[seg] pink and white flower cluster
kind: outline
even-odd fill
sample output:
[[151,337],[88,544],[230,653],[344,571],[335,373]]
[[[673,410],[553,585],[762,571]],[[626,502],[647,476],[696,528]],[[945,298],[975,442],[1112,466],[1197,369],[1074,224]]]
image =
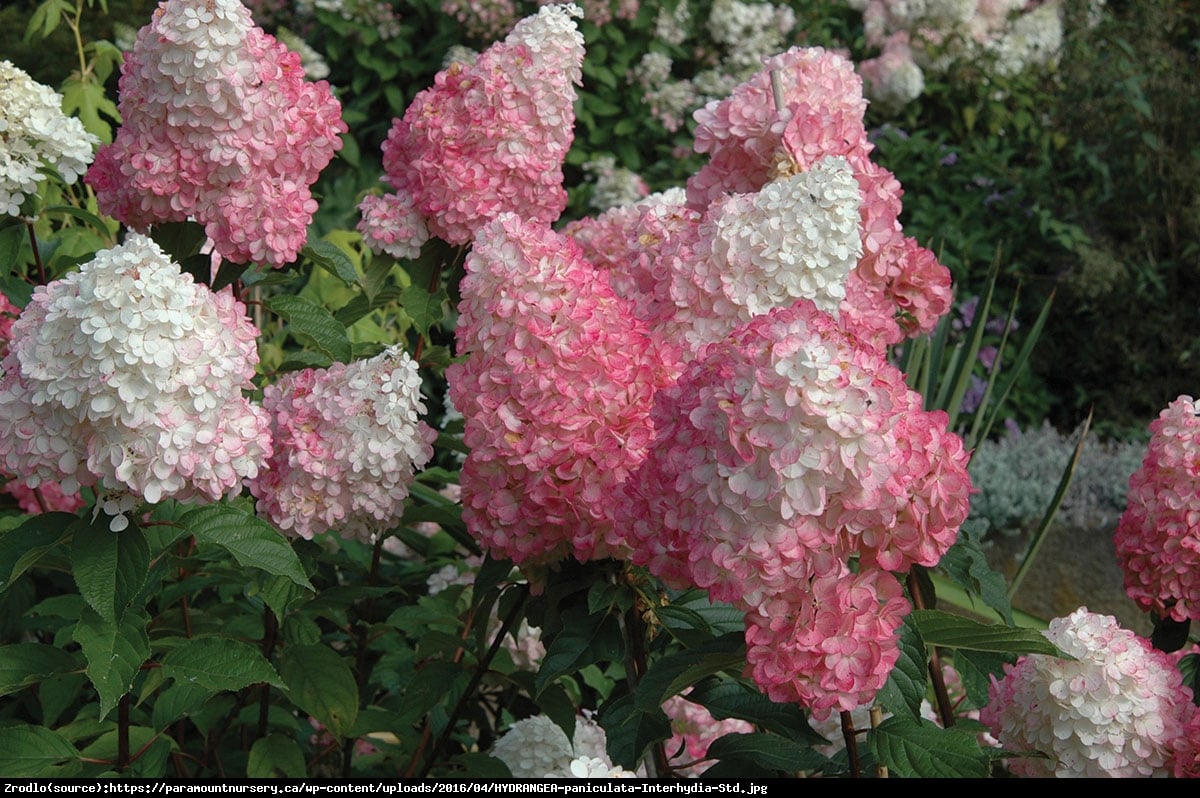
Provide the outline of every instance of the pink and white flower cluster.
[[[240,492],[243,478],[255,478],[272,449],[266,414],[243,397],[243,390],[253,390],[258,331],[245,315],[245,307],[227,291],[213,293],[186,274],[148,238],[132,232],[121,247],[101,251],[78,271],[36,289],[29,305],[14,324],[0,384],[0,468],[21,477],[29,488],[56,481],[67,495],[92,485],[112,495],[105,508],[127,512],[135,501],[214,499]],[[124,525],[124,516],[112,511],[116,528]]]
[[568,738],[566,734],[555,722],[545,715],[539,715],[516,721],[496,740],[490,754],[505,763],[514,778],[630,778],[638,775],[613,764],[607,753],[607,738],[603,729],[587,713],[576,717],[573,738]]
[[676,773],[688,777],[698,777],[708,768],[707,753],[710,745],[716,740],[729,734],[753,733],[754,727],[749,722],[736,718],[716,719],[706,707],[686,699],[686,694],[670,697],[661,707],[671,721],[672,737],[665,745],[669,760]]
[[1114,537],[1117,557],[1123,571],[1126,593],[1144,609],[1180,621],[1200,618],[1200,414],[1200,407],[1187,395],[1176,398],[1150,425],[1151,438],[1141,468],[1130,477],[1127,507],[1118,524]]
[[988,703],[979,716],[1006,750],[1045,753],[1049,758],[1015,757],[1008,760],[1008,767],[1017,775],[1031,777],[1144,777],[1172,775],[1176,752],[1195,747],[1195,713],[1191,690],[1182,684],[1182,677],[1169,656],[1152,648],[1148,641],[1120,627],[1114,617],[1097,615],[1082,607],[1067,617],[1054,620],[1044,635],[1075,661],[1039,654],[1024,655],[1015,665],[1006,665],[1003,679],[992,679]]
[[363,206],[364,222],[358,227],[372,248],[401,257],[415,257],[429,234],[456,245],[467,244],[486,222],[508,211],[547,223],[557,220],[568,200],[562,184],[562,162],[573,140],[575,88],[582,78],[583,41],[573,19],[581,13],[574,5],[544,6],[539,13],[520,21],[505,40],[490,47],[468,66],[458,61],[436,76],[434,86],[419,93],[401,119],[395,120],[383,148],[384,180],[394,192],[368,199]]
[[651,436],[649,413],[654,392],[668,377],[645,329],[612,290],[603,273],[585,260],[578,244],[539,221],[526,221],[507,213],[482,227],[466,264],[456,337],[462,361],[447,369],[451,401],[467,419],[464,441],[471,450],[461,473],[465,523],[493,554],[523,566],[548,564],[572,556],[582,561],[610,555],[605,542],[613,522],[613,494],[644,455]]
[[73,184],[93,160],[93,148],[100,142],[96,136],[86,131],[80,119],[66,116],[62,110],[62,96],[37,81],[5,59],[0,63],[0,190],[0,215],[17,216],[25,199],[35,194],[47,170],[56,170],[66,184]]
[[268,263],[278,268],[294,260],[307,238],[307,228],[318,205],[309,188],[342,145],[339,136],[348,130],[327,82],[308,83],[298,55],[253,25],[249,11],[236,0],[210,0],[204,3],[167,0],[156,10],[153,21],[139,31],[134,49],[125,56],[120,83],[120,110],[123,122],[114,142],[101,148],[86,178],[96,192],[102,210],[140,232],[157,222],[194,220],[202,224],[218,255],[232,262]]
[[645,460],[626,482],[610,548],[627,547],[633,560],[675,587],[695,585],[747,611],[748,662],[756,682],[776,701],[800,701],[820,717],[834,709],[849,710],[872,699],[899,656],[895,634],[909,606],[893,573],[937,562],[953,542],[966,515],[970,484],[961,439],[946,430],[946,414],[920,410],[920,397],[906,388],[902,374],[811,302],[802,300],[752,320],[690,362],[677,382],[658,393],[652,417],[657,435]]
[[264,390],[263,406],[270,415],[275,447],[266,469],[249,483],[259,510],[285,532],[307,539],[334,528],[345,538],[369,541],[398,524],[414,475],[432,458],[432,444],[437,432],[418,418],[426,410],[420,393],[421,381],[415,361],[397,345],[370,359],[289,373]]

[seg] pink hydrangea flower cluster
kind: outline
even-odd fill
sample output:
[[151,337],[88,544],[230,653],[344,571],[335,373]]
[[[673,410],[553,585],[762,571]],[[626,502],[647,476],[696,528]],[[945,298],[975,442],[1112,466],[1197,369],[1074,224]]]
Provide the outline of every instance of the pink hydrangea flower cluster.
[[603,273],[585,261],[577,244],[541,223],[503,214],[480,231],[466,264],[456,337],[462,361],[447,369],[451,400],[467,419],[464,440],[470,450],[461,475],[465,523],[493,554],[523,566],[549,564],[571,555],[582,561],[608,556],[615,492],[644,455],[651,436],[649,413],[655,390],[668,379],[645,329],[614,294]]
[[[581,13],[574,5],[545,6],[535,15],[521,20],[505,40],[491,46],[470,65],[457,62],[436,75],[434,86],[418,94],[401,119],[395,120],[383,148],[384,181],[395,191],[383,196],[382,203],[397,205],[396,211],[384,211],[376,200],[366,208],[371,218],[359,227],[369,245],[381,250],[389,246],[412,255],[429,233],[454,245],[467,244],[484,223],[506,211],[547,223],[555,221],[566,206],[567,196],[562,184],[562,162],[573,140],[575,86],[581,82],[584,47],[573,18]],[[388,235],[384,220],[396,225],[400,232]]]
[[1116,554],[1123,571],[1126,593],[1144,609],[1180,621],[1200,618],[1200,414],[1200,407],[1187,395],[1176,398],[1150,425],[1151,437],[1141,468],[1130,478],[1127,507],[1120,520],[1114,535]]
[[[894,635],[909,607],[892,572],[936,563],[952,544],[966,515],[970,483],[962,441],[946,429],[946,414],[920,410],[920,397],[905,387],[903,375],[876,350],[810,302],[802,300],[754,319],[689,363],[678,381],[658,393],[652,416],[656,437],[645,460],[624,484],[612,548],[624,545],[632,551],[631,559],[673,586],[696,585],[746,610],[750,665],[757,682],[774,700],[800,701],[820,714],[865,704],[883,684],[898,654]],[[847,567],[852,558],[859,560],[856,574]]]
[[420,393],[421,379],[415,362],[398,344],[367,360],[289,373],[264,391],[263,407],[270,413],[276,448],[264,471],[248,483],[260,510],[285,532],[307,539],[332,528],[344,538],[368,541],[398,524],[414,475],[431,459],[436,432],[418,417],[426,410]]
[[699,777],[710,764],[706,761],[708,749],[712,742],[728,734],[753,733],[754,727],[749,722],[736,718],[716,720],[708,709],[687,699],[684,695],[673,696],[663,704],[662,709],[671,721],[672,737],[666,744],[666,750],[675,773],[687,777]]
[[1143,777],[1171,775],[1176,748],[1183,748],[1194,719],[1191,690],[1182,684],[1182,678],[1169,656],[1152,648],[1148,641],[1120,627],[1114,617],[1097,615],[1082,607],[1067,617],[1054,620],[1044,635],[1075,661],[1039,654],[1025,655],[1014,665],[1006,665],[1003,679],[993,678],[988,702],[979,715],[1006,750],[1045,753],[1049,758],[1010,758],[1008,767],[1017,775],[1031,777],[1065,776],[1084,777]]
[[134,497],[148,501],[210,499],[240,492],[243,478],[254,478],[272,449],[266,414],[243,397],[242,390],[253,390],[258,329],[245,317],[245,307],[227,291],[213,293],[180,270],[149,238],[132,232],[122,246],[100,252],[76,272],[36,289],[31,302],[14,325],[0,383],[0,464],[5,472],[21,475],[28,487],[57,481],[68,495],[93,484],[120,497],[112,501],[123,510],[131,509]]
[[86,180],[96,190],[101,209],[140,232],[157,222],[192,220],[202,223],[219,256],[236,263],[257,262],[280,267],[294,260],[307,238],[307,227],[317,206],[309,188],[342,145],[339,136],[348,130],[327,82],[307,83],[299,56],[254,25],[248,10],[236,0],[165,0],[156,11],[152,22],[140,30],[133,50],[126,54],[120,82],[120,110],[123,121],[114,142],[101,148]]

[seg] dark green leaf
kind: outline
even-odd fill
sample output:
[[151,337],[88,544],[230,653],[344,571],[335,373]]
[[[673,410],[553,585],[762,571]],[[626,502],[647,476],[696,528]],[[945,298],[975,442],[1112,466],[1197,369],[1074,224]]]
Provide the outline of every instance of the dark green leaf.
[[243,566],[256,568],[274,575],[287,577],[296,584],[309,590],[313,588],[295,551],[285,537],[266,522],[238,507],[224,503],[214,503],[196,508],[184,515],[180,522],[195,538],[198,544],[223,548]]
[[87,674],[100,697],[100,718],[105,718],[121,697],[128,693],[141,666],[150,656],[149,639],[146,630],[150,617],[139,610],[127,610],[119,621],[107,620],[89,608],[84,608],[76,625],[73,638],[82,648],[87,664]]
[[272,297],[264,301],[267,308],[281,317],[288,323],[291,331],[298,339],[309,342],[336,362],[349,362],[352,357],[352,346],[345,328],[333,316],[329,311],[306,298],[294,295],[283,294]]
[[902,626],[899,638],[900,655],[884,687],[879,693],[878,700],[892,714],[900,715],[906,712],[914,718],[921,716],[921,705],[926,693],[929,657],[925,644],[910,617],[906,617]]
[[624,648],[616,618],[610,615],[596,616],[589,615],[583,607],[572,607],[563,614],[563,630],[549,642],[536,683],[539,692],[558,677],[572,673],[589,664],[604,661],[622,661]]
[[814,769],[825,763],[826,758],[802,743],[776,735],[763,733],[747,733],[743,734],[728,734],[713,741],[706,755],[712,759],[734,759],[747,761],[765,769],[788,773]]
[[795,704],[774,703],[756,687],[740,679],[722,679],[710,678],[700,682],[687,694],[686,699],[706,707],[716,719],[737,718],[748,721],[765,730],[813,745],[818,745],[829,742],[812,729],[804,712]]
[[34,778],[67,777],[77,775],[81,768],[79,753],[71,743],[54,731],[36,726],[19,725],[0,728],[0,771],[6,778]]
[[50,675],[64,673],[80,669],[82,665],[77,656],[54,646],[31,642],[24,642],[0,646],[0,697],[20,690],[26,686],[41,681]]
[[359,695],[354,675],[348,663],[339,655],[325,645],[318,644],[305,646],[288,646],[280,656],[280,674],[287,687],[288,697],[304,712],[314,717],[336,737],[343,738],[349,733],[357,718]]
[[295,739],[276,734],[257,739],[251,748],[247,764],[247,777],[252,778],[303,778],[307,775],[304,755]]
[[302,248],[300,254],[338,278],[347,286],[355,284],[358,280],[358,274],[351,260],[337,245],[325,240],[318,240],[310,242]]
[[746,665],[744,638],[740,633],[730,633],[712,641],[706,645],[669,654],[654,661],[639,682],[635,695],[636,706],[644,712],[660,706],[668,699],[705,678],[725,671],[740,672]]
[[71,558],[73,575],[80,593],[91,608],[107,621],[115,621],[120,617],[142,586],[149,570],[150,560],[149,548],[141,529],[135,524],[116,534],[108,529],[107,517],[102,516],[85,528],[78,526],[74,534]]
[[155,729],[162,730],[179,719],[189,716],[207,703],[216,691],[195,683],[182,683],[176,682],[165,688],[158,695],[153,705],[152,724]]
[[423,288],[415,285],[410,285],[403,290],[400,301],[407,315],[413,320],[414,326],[422,336],[428,336],[430,329],[444,318],[444,306],[448,299],[447,294],[443,288],[432,294]]
[[948,648],[960,648],[1006,654],[1038,653],[1059,657],[1066,656],[1041,633],[1036,630],[984,624],[961,616],[935,610],[915,610],[910,616],[926,644]]
[[72,527],[79,519],[72,514],[57,512],[32,516],[15,528],[0,534],[0,591],[7,589],[15,580],[36,563],[48,552],[68,539],[72,531]]
[[955,671],[959,674],[970,706],[981,708],[988,703],[991,676],[1002,677],[1004,664],[1015,661],[1015,656],[959,649],[953,653],[953,663]]
[[609,754],[615,764],[633,771],[648,747],[656,742],[669,738],[672,732],[670,722],[660,708],[654,708],[650,711],[642,711],[636,707],[632,695],[625,695],[618,699],[609,701],[600,709],[599,722],[606,734]]
[[887,766],[892,775],[904,778],[983,778],[989,774],[989,761],[974,735],[951,729],[944,730],[925,720],[899,717],[892,717],[868,733],[868,744],[878,760]]
[[277,687],[284,686],[275,670],[256,647],[239,640],[216,637],[201,637],[190,640],[168,652],[162,659],[163,677],[174,679],[178,684],[193,684],[212,691],[235,691],[251,685],[265,683]]
[[971,595],[977,597],[987,606],[995,610],[1007,625],[1013,625],[1012,607],[1007,592],[1007,584],[1003,575],[992,568],[971,525],[967,523],[962,526],[957,540],[940,561],[939,566],[951,579]]

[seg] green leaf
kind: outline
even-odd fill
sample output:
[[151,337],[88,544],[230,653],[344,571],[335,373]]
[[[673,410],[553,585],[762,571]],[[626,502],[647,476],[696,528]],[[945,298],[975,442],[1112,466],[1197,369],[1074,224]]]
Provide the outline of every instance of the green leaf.
[[264,301],[267,308],[281,317],[289,324],[292,333],[300,340],[310,343],[326,354],[333,360],[339,362],[349,362],[352,358],[352,346],[346,330],[333,316],[328,310],[303,297],[285,294],[272,297]]
[[974,735],[950,729],[944,730],[925,720],[893,716],[868,733],[868,744],[877,759],[888,767],[891,774],[903,778],[985,778],[989,772],[989,761]]
[[823,744],[829,742],[811,728],[805,714],[797,705],[773,702],[756,687],[740,679],[723,679],[711,678],[699,682],[687,695],[685,699],[706,707],[716,719],[738,718],[751,722],[765,730],[813,745]]
[[1036,630],[984,624],[964,617],[936,610],[914,610],[910,617],[927,645],[958,649],[959,648],[1005,654],[1039,653],[1071,660],[1042,634]]
[[0,646],[0,696],[19,691],[28,685],[40,682],[51,675],[65,673],[79,669],[81,664],[77,656],[55,646],[32,642],[24,642]]
[[239,640],[217,637],[201,637],[190,640],[168,652],[161,661],[164,677],[173,679],[180,684],[192,684],[213,691],[235,691],[252,685],[264,683],[280,688],[285,687],[276,671],[256,647]]
[[117,621],[145,582],[150,564],[150,551],[144,535],[136,524],[116,534],[109,530],[106,516],[102,516],[85,528],[80,523],[74,534],[71,558],[72,572],[80,593],[91,608],[107,621]]
[[617,620],[612,615],[592,616],[583,607],[573,607],[562,613],[563,630],[549,642],[535,684],[539,692],[558,677],[572,673],[585,666],[599,661],[622,661],[624,649]]
[[313,590],[302,564],[288,540],[268,523],[238,507],[224,503],[215,503],[198,507],[184,515],[180,522],[195,538],[198,544],[223,548],[243,566],[256,568],[274,575],[286,577],[306,589]]
[[62,108],[65,115],[78,117],[87,131],[97,136],[102,141],[109,144],[112,140],[112,126],[102,116],[114,122],[119,122],[121,118],[117,105],[108,97],[104,86],[93,80],[83,80],[76,74],[66,79],[62,85]]
[[1007,592],[1007,584],[1002,574],[992,568],[970,524],[964,524],[955,543],[947,552],[939,563],[939,567],[956,583],[973,596],[977,596],[985,605],[995,610],[1006,624],[1013,625],[1012,607]]
[[6,590],[13,582],[51,550],[68,539],[72,531],[72,525],[80,519],[70,513],[56,512],[33,516],[15,528],[0,534],[0,591]]
[[216,692],[196,683],[183,683],[175,682],[161,691],[154,702],[152,717],[152,724],[155,729],[162,730],[172,723],[191,714],[205,705]]
[[295,739],[276,734],[257,739],[251,748],[247,764],[247,777],[252,778],[303,778],[307,775],[304,755]]
[[289,698],[304,712],[314,717],[338,738],[346,737],[357,719],[359,696],[357,684],[349,664],[333,650],[323,644],[302,646],[288,646],[280,656],[280,674],[287,688]]
[[920,717],[922,703],[926,692],[929,657],[926,647],[910,616],[905,618],[899,638],[900,655],[886,683],[879,693],[878,700],[891,714],[900,715],[906,712],[912,717]]
[[707,752],[707,759],[736,759],[750,762],[765,769],[790,773],[818,768],[827,761],[825,757],[814,751],[805,744],[776,735],[764,733],[726,734],[711,743]]
[[355,284],[358,280],[358,274],[351,260],[337,245],[325,240],[317,240],[309,243],[301,249],[300,254],[336,277],[347,286]]
[[401,304],[408,315],[413,321],[415,327],[422,336],[428,336],[430,329],[444,318],[444,306],[448,301],[448,296],[443,288],[432,294],[423,288],[415,285],[410,285],[403,290],[400,299]]
[[0,771],[6,778],[31,778],[68,777],[76,775],[81,769],[79,753],[72,744],[59,734],[46,728],[24,725],[0,727]]
[[960,677],[970,705],[979,709],[988,703],[991,680],[991,676],[1002,677],[1004,665],[1015,661],[1015,656],[959,649],[953,653],[953,667]]
[[13,224],[0,230],[0,273],[7,274],[15,270],[24,246],[28,241],[28,232],[22,224]]
[[84,209],[69,205],[53,205],[44,209],[43,215],[50,216],[59,214],[75,218],[103,234],[108,235],[108,224],[100,217]]
[[660,658],[653,663],[639,682],[635,695],[636,706],[644,712],[660,706],[667,700],[707,677],[727,671],[740,672],[746,665],[744,635],[737,633],[730,633],[714,640],[705,646],[679,651]]
[[598,720],[607,735],[608,752],[614,763],[626,769],[635,769],[646,749],[655,742],[669,738],[672,732],[670,722],[661,709],[656,707],[649,711],[637,709],[632,695],[626,695],[608,702],[601,708]]
[[144,612],[134,610],[126,611],[119,621],[105,619],[93,610],[85,607],[75,628],[73,638],[82,648],[87,664],[87,674],[100,697],[100,718],[104,719],[122,697],[128,693],[141,666],[150,656],[149,640],[146,629],[150,619]]

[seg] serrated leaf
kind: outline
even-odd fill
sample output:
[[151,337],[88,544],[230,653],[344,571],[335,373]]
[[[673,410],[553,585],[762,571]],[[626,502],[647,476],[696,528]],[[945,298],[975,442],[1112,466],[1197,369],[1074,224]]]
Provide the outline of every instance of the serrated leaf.
[[612,615],[592,616],[582,607],[574,607],[564,612],[562,620],[563,628],[548,644],[535,684],[539,692],[558,677],[572,673],[589,664],[604,661],[621,661],[623,657],[623,645],[618,624]]
[[190,640],[168,652],[162,659],[163,677],[174,679],[178,684],[193,684],[211,691],[234,691],[256,684],[265,683],[277,687],[284,686],[277,672],[257,648],[240,640],[218,637],[203,637]]
[[632,694],[610,701],[601,708],[598,720],[607,737],[608,752],[614,763],[626,769],[635,769],[644,752],[653,743],[669,738],[672,732],[670,721],[660,708],[644,711],[636,708]]
[[71,743],[54,731],[40,727],[21,725],[0,728],[0,771],[6,778],[42,778],[75,776],[81,769],[80,754]]
[[737,718],[748,721],[765,730],[813,745],[829,742],[811,728],[805,714],[797,705],[773,702],[757,688],[739,679],[712,679],[701,680],[687,695],[685,699],[704,706],[717,719]]
[[149,639],[146,630],[150,617],[143,612],[129,609],[119,620],[106,620],[90,608],[84,607],[73,633],[73,640],[81,645],[87,664],[87,674],[100,698],[100,718],[104,719],[122,697],[128,693],[141,666],[150,656]]
[[977,597],[987,606],[995,610],[1007,625],[1013,625],[1012,607],[1008,595],[1008,588],[1005,578],[991,567],[977,537],[968,524],[964,524],[955,543],[947,552],[939,563],[939,567],[956,583],[973,596]]
[[279,295],[267,299],[264,304],[287,322],[292,333],[298,338],[313,345],[337,362],[349,362],[352,358],[352,346],[345,327],[340,324],[328,310],[303,297],[292,295]]
[[417,331],[423,336],[428,336],[430,329],[444,318],[444,305],[448,300],[448,295],[444,289],[440,289],[432,294],[423,288],[412,284],[402,291],[400,302],[406,313],[412,320]]
[[152,717],[152,724],[155,729],[162,730],[172,723],[191,714],[205,705],[216,691],[194,683],[183,683],[175,682],[161,691],[154,702]]
[[669,698],[676,695],[705,678],[728,670],[740,672],[746,665],[744,637],[740,634],[730,633],[712,641],[707,645],[672,653],[654,661],[639,682],[635,695],[636,706],[644,711],[661,705]]
[[868,733],[868,744],[878,760],[887,766],[892,775],[904,778],[985,778],[989,772],[989,761],[974,735],[950,729],[942,729],[925,720],[894,717],[888,719]]
[[817,768],[826,762],[826,758],[802,743],[775,734],[755,733],[727,734],[713,741],[707,752],[707,759],[734,759],[747,761],[766,769],[790,773]]
[[71,557],[72,571],[77,587],[87,604],[107,621],[117,621],[143,584],[149,571],[150,559],[149,547],[143,534],[136,524],[116,534],[108,528],[107,518],[100,517],[91,525],[77,527],[74,534]]
[[353,672],[345,660],[326,645],[317,644],[304,646],[290,646],[284,649],[279,661],[280,673],[291,701],[303,711],[314,717],[339,739],[345,737],[354,725],[358,713],[359,692]]
[[235,506],[224,503],[215,503],[196,508],[183,516],[179,521],[195,538],[198,544],[221,547],[233,556],[240,565],[256,568],[274,575],[287,577],[296,584],[309,590],[313,588],[297,555],[288,540],[265,521]]
[[357,282],[358,274],[349,257],[337,246],[329,241],[317,240],[309,243],[302,248],[300,254],[338,278],[342,283],[348,286]]
[[37,683],[52,675],[78,670],[81,666],[78,657],[55,646],[31,642],[24,642],[0,646],[0,696],[16,692],[31,684]]
[[899,715],[905,712],[915,718],[921,716],[921,705],[926,693],[929,656],[924,642],[910,616],[905,618],[898,640],[900,655],[887,681],[878,694],[878,700],[892,714]]
[[247,763],[247,777],[252,778],[302,778],[307,775],[304,756],[298,744],[294,739],[276,733],[256,740],[251,748]]
[[61,93],[63,98],[62,107],[64,114],[77,117],[87,131],[95,135],[104,143],[112,143],[112,125],[101,116],[118,123],[121,118],[117,105],[108,97],[104,86],[97,82],[81,79],[75,74],[63,81]]
[[956,615],[935,610],[915,610],[910,617],[927,645],[958,649],[959,648],[998,653],[1018,654],[1035,653],[1070,659],[1042,634],[1036,630],[986,624]]
[[33,516],[15,528],[0,534],[0,592],[6,589],[49,551],[67,540],[71,533],[71,526],[80,519],[71,514],[58,512]]
[[961,649],[953,653],[953,667],[960,677],[970,705],[980,709],[988,703],[991,676],[1002,677],[1004,664],[1013,661],[1015,656]]

